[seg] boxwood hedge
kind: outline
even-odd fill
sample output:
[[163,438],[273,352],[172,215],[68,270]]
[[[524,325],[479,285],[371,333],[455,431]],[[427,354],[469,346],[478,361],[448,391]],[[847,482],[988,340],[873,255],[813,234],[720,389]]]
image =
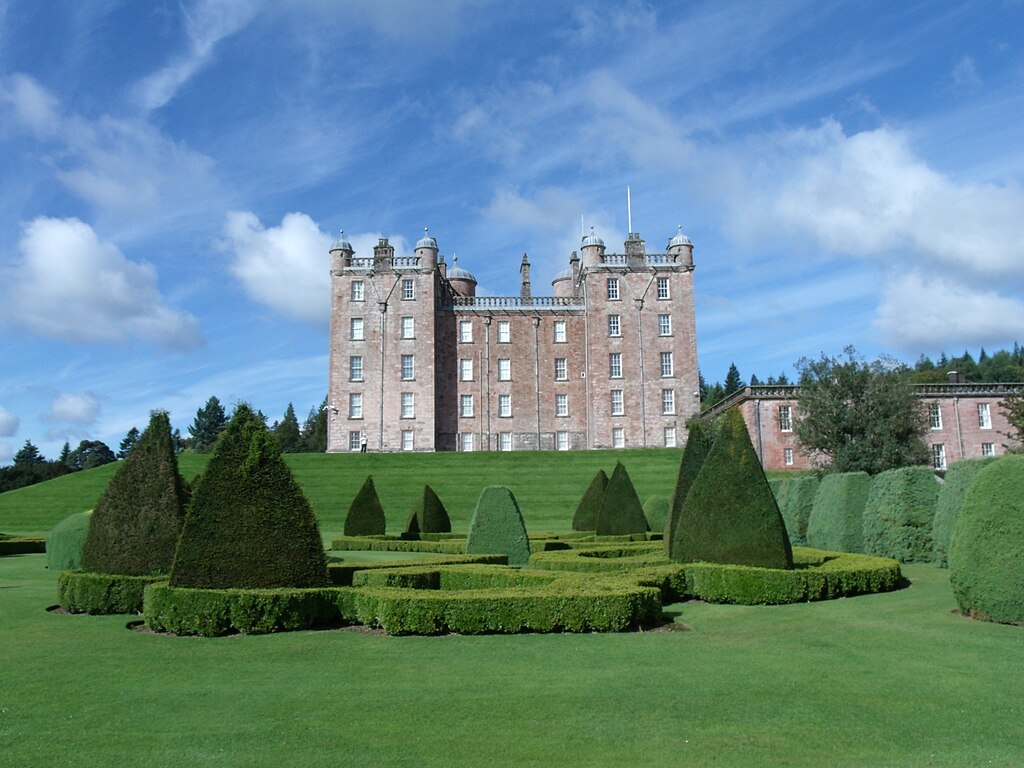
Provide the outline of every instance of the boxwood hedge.
[[581,498],[573,517],[572,524],[572,531],[595,531],[597,527],[597,518],[608,481],[608,477],[602,469],[598,471]]
[[42,553],[47,550],[47,541],[46,537],[40,536],[12,536],[0,534],[0,556],[24,554],[31,554]]
[[530,558],[531,548],[521,511],[511,490],[503,486],[491,486],[484,489],[479,498],[471,520],[465,547],[466,554],[502,553],[507,555],[509,563],[515,565],[525,564]]
[[871,479],[865,472],[830,474],[823,477],[816,492],[807,530],[807,546],[826,550],[846,552],[864,552],[863,523],[863,511],[867,500]]
[[433,534],[451,534],[451,525],[450,518],[444,505],[430,485],[424,485],[423,492],[416,498],[406,526],[406,534],[423,536]]
[[645,533],[648,529],[647,521],[640,501],[630,478],[623,464],[617,461],[602,498],[597,517],[595,530],[598,535],[621,535],[639,533]]
[[386,531],[386,518],[382,505],[376,492],[372,476],[368,476],[350,506],[344,522],[343,531],[345,536],[361,536],[384,535]]
[[143,609],[143,596],[145,587],[149,584],[164,580],[167,576],[142,576],[96,573],[77,571],[63,571],[58,576],[58,602],[63,609],[71,613],[86,613],[96,615],[141,613]]
[[78,570],[81,566],[82,552],[88,531],[93,510],[86,510],[69,516],[56,525],[48,534],[46,543],[47,567],[53,571]]
[[772,483],[772,488],[786,527],[792,546],[803,546],[807,545],[807,528],[820,480],[814,475],[801,475],[777,480]]
[[938,494],[932,526],[933,560],[942,568],[948,567],[948,551],[968,489],[978,473],[986,466],[994,462],[996,458],[975,458],[958,461],[950,465]]
[[872,479],[863,515],[864,552],[894,558],[902,562],[926,562],[932,559],[931,525],[934,518],[939,485],[931,468],[923,465],[890,470],[880,473]]
[[669,511],[667,515],[663,532],[663,546],[666,556],[672,558],[672,550],[675,529],[682,512],[688,492],[701,469],[711,447],[711,437],[699,418],[693,418],[687,424],[687,441],[683,451]]

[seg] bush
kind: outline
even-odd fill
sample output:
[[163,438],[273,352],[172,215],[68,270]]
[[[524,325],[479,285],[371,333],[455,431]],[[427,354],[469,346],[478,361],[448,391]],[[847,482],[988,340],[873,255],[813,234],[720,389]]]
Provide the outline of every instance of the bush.
[[948,568],[948,553],[952,537],[969,487],[980,470],[997,459],[991,458],[959,460],[950,466],[938,494],[932,528],[933,560],[941,567]]
[[350,506],[344,522],[344,536],[361,536],[384,535],[386,531],[386,519],[384,511],[375,489],[372,476],[368,476]]
[[491,486],[484,489],[480,496],[471,520],[465,550],[466,554],[479,554],[496,553],[507,554],[511,565],[522,565],[527,563],[530,557],[531,551],[526,529],[520,509],[510,489],[502,486]]
[[46,538],[41,536],[16,536],[0,535],[0,556],[45,553],[47,548]]
[[711,439],[701,420],[695,417],[687,423],[688,437],[682,456],[670,508],[664,528],[663,545],[666,556],[672,558],[671,552],[676,528],[681,515],[687,495],[703,464],[711,447]]
[[451,533],[451,522],[443,503],[429,485],[424,485],[422,494],[416,499],[406,527],[406,533],[412,535]]
[[822,479],[816,492],[807,530],[807,542],[810,547],[826,550],[848,552],[864,552],[863,525],[863,514],[871,482],[870,476],[864,472],[827,474]]
[[260,418],[245,404],[238,406],[227,428],[222,434],[191,501],[169,579],[172,586],[221,589],[236,588],[316,587],[328,584],[326,561],[316,519],[310,506],[281,456],[279,446]]
[[412,540],[400,538],[384,537],[377,538],[363,537],[349,537],[341,536],[331,539],[331,549],[336,550],[369,551],[387,551],[461,554],[465,553],[465,538],[445,540]]
[[656,495],[648,498],[643,505],[643,512],[647,522],[648,530],[661,533],[666,528],[666,520],[671,504],[671,496]]
[[617,461],[602,498],[596,522],[596,534],[601,535],[621,535],[647,532],[648,528],[642,505],[626,470],[623,464]]
[[932,557],[931,525],[934,517],[939,485],[930,467],[916,466],[889,470],[881,473],[872,479],[863,515],[864,551],[870,554],[893,558],[903,562],[929,562]]
[[82,553],[89,527],[92,514],[92,509],[69,516],[56,525],[47,536],[46,544],[47,568],[56,571],[69,571],[78,570],[81,566]]
[[453,555],[425,560],[388,561],[355,563],[341,562],[334,562],[328,563],[328,571],[332,584],[339,586],[352,586],[355,573],[365,571],[373,571],[381,569],[393,569],[399,566],[404,568],[417,567],[434,567],[442,565],[463,564],[475,564],[508,565],[508,556],[501,554],[486,554],[484,555]]
[[154,412],[147,427],[126,459],[121,463],[96,505],[82,553],[82,570],[98,573],[133,575],[167,574],[170,570],[184,517],[184,510],[188,500],[188,489],[179,472],[167,412]]
[[58,601],[61,607],[71,613],[86,613],[96,615],[141,613],[143,609],[143,593],[147,585],[165,579],[165,576],[138,576],[118,574],[93,573],[77,571],[65,571],[59,574],[58,583]]
[[723,414],[721,430],[687,495],[673,535],[671,559],[680,562],[711,562],[785,569],[792,567],[792,551],[783,520],[740,413],[735,407]]
[[602,469],[598,471],[580,500],[573,518],[572,531],[595,531],[597,527],[597,518],[608,482],[608,477]]
[[803,475],[783,479],[773,488],[792,546],[803,546],[807,544],[807,528],[819,482],[815,475]]
[[1024,624],[1024,455],[1006,455],[978,472],[967,493],[949,550],[949,567],[951,584],[960,609],[966,615],[998,623]]

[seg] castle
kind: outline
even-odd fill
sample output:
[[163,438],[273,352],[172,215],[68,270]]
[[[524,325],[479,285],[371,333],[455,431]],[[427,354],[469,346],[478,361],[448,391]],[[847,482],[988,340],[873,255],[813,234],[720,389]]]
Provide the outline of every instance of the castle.
[[553,282],[553,296],[533,296],[527,255],[520,264],[521,294],[509,297],[476,296],[476,278],[455,261],[449,268],[439,255],[437,240],[426,232],[411,256],[397,256],[388,240],[382,237],[370,255],[357,255],[343,234],[331,247],[331,330],[328,402],[328,451],[555,450],[681,446],[685,440],[685,422],[700,411],[693,285],[693,245],[680,228],[663,253],[648,253],[641,235],[630,232],[622,253],[607,253],[604,242],[591,231]]

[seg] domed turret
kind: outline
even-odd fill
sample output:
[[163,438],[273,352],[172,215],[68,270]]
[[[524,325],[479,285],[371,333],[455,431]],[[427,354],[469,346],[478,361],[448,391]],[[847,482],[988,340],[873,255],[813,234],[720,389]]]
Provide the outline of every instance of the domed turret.
[[428,228],[424,227],[424,236],[415,244],[415,253],[419,260],[419,267],[433,270],[437,267],[438,244],[436,238],[430,236]]
[[605,249],[605,244],[603,240],[595,234],[592,226],[590,234],[583,237],[581,243],[582,259],[584,267],[589,267],[596,266],[602,263]]
[[677,234],[668,241],[667,251],[673,260],[686,266],[693,266],[693,244],[689,237],[683,233],[681,225],[678,226]]
[[343,268],[351,265],[351,257],[354,251],[351,245],[344,235],[344,230],[340,230],[338,239],[332,244],[329,252],[331,256],[331,271],[339,274]]
[[468,271],[458,266],[458,258],[456,254],[453,258],[452,266],[447,269],[446,276],[453,289],[459,294],[463,296],[475,296],[475,292],[477,284],[476,278]]
[[556,275],[552,282],[554,296],[559,297],[568,297],[573,295],[573,272],[571,267],[563,270]]

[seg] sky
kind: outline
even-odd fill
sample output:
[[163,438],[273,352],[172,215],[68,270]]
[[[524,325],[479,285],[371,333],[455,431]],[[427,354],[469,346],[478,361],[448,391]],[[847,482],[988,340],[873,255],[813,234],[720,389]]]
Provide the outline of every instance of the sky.
[[301,421],[327,392],[329,247],[341,228],[360,254],[383,236],[406,254],[428,226],[445,256],[476,275],[479,295],[515,295],[522,253],[529,253],[535,295],[567,264],[585,226],[620,253],[628,230],[626,188],[631,190],[633,228],[659,253],[680,225],[694,243],[698,359],[707,381],[722,380],[733,361],[744,377],[792,374],[795,361],[852,346],[869,359],[886,353],[904,360],[1011,346],[1024,336],[1024,5],[1020,2],[798,2],[489,2],[485,0],[152,0],[0,0],[0,465],[29,439],[52,459],[65,442],[99,439],[114,447],[154,409],[166,409],[183,433],[211,394],[228,406],[245,400],[277,420],[292,401]]

